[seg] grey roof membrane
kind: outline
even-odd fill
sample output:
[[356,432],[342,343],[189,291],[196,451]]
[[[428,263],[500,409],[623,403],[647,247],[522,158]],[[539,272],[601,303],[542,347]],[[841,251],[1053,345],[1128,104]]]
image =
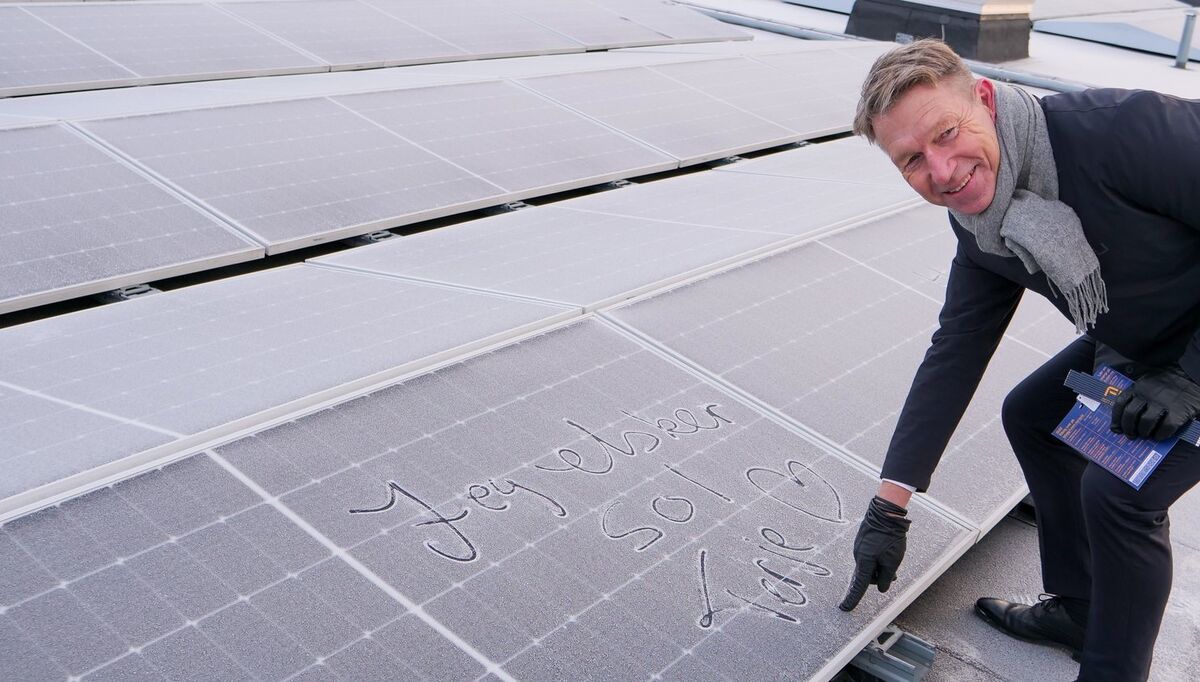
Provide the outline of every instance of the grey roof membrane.
[[[411,371],[453,352],[461,352],[579,312],[561,308],[353,273],[298,265],[205,284],[0,330],[0,386],[7,386],[13,414],[31,414],[31,421],[12,427],[25,445],[4,463],[6,475],[0,479],[0,500],[137,455],[165,441],[184,447],[191,436],[217,430],[234,431],[369,383]],[[55,410],[86,427],[46,426]],[[106,428],[115,436],[96,440],[89,434]]]
[[781,244],[790,239],[785,235],[726,229],[566,210],[555,205],[528,209],[451,226],[315,259],[322,264],[456,284],[592,308],[621,300],[662,285]]
[[[923,206],[736,269],[607,313],[871,464],[880,465],[911,378],[935,329],[941,300],[919,284],[938,268],[945,268],[953,255],[953,238],[938,238],[949,233],[943,211]],[[1018,340],[1003,344],[944,457],[928,494],[985,531],[1023,494],[1024,482],[999,425],[999,403],[1013,383],[1048,357]],[[970,485],[977,480],[988,480],[988,486]]]
[[543,194],[676,167],[675,159],[642,145],[606,127],[508,82],[488,82],[343,96],[334,101],[424,149],[508,191],[526,196],[533,192]]
[[0,529],[0,564],[8,578],[0,595],[0,643],[23,680],[106,673],[178,674],[201,667],[220,676],[386,678],[474,679],[491,670],[518,680],[751,677],[755,679],[804,679],[833,670],[856,652],[845,636],[892,612],[974,538],[972,533],[916,500],[911,513],[923,532],[907,549],[905,580],[886,594],[871,592],[852,614],[833,608],[847,584],[859,506],[877,483],[866,470],[800,436],[597,321],[590,321],[536,337],[349,402],[13,522]]
[[849,183],[741,173],[696,173],[574,199],[563,206],[575,210],[717,227],[811,237],[881,213],[893,211],[918,201],[906,184],[894,183],[889,186],[864,186]]
[[140,164],[228,218],[269,246],[267,252],[272,253],[505,201],[508,191],[431,153],[328,99],[309,99],[86,122],[84,127]]
[[327,66],[296,51],[210,5],[198,3],[79,3],[67,5],[26,6],[27,11],[91,49],[134,72],[142,79],[186,80],[199,76],[209,77],[322,70]]
[[340,68],[360,68],[443,61],[471,56],[465,50],[447,43],[411,25],[356,0],[293,0],[286,2],[270,0],[262,2],[224,2],[220,7]]
[[151,280],[263,256],[262,248],[241,237],[62,125],[45,125],[0,132],[0,313]]
[[[1174,57],[1178,52],[1186,17],[1183,11],[1176,10],[1163,10],[1044,20],[1035,22],[1034,30],[1045,33],[1049,33]],[[1200,61],[1200,33],[1193,33],[1189,60]]]
[[795,132],[731,105],[673,79],[644,67],[531,78],[520,81],[525,86],[670,154],[687,163],[696,163],[755,149],[791,142],[801,138]]

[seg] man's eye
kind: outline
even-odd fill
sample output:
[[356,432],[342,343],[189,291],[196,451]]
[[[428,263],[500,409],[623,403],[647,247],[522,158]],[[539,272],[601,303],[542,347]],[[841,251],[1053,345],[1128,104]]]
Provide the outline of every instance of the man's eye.
[[922,158],[920,154],[909,157],[905,163],[904,168],[906,170],[911,170],[916,168]]
[[957,130],[957,126],[951,127],[942,132],[940,136],[938,140],[945,141],[953,138]]

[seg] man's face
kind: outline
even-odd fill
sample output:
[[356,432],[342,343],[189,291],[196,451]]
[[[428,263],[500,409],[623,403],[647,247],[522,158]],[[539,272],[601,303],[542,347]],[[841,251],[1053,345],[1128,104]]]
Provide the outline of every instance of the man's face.
[[969,90],[960,82],[948,78],[935,86],[923,85],[912,88],[885,114],[875,118],[874,125],[877,143],[899,169],[907,182],[929,203],[970,215],[984,211],[993,200],[1000,154],[995,124],[995,89],[990,81],[979,78]]

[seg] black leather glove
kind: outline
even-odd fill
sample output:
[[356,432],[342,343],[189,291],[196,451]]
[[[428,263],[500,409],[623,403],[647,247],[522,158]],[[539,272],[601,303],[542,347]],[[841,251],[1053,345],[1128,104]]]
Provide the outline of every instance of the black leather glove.
[[1167,370],[1153,369],[1137,379],[1133,386],[1118,396],[1112,410],[1111,430],[1131,438],[1143,438],[1158,441],[1172,437],[1200,413],[1200,386],[1193,382],[1182,370],[1176,369]]
[[876,495],[871,501],[856,536],[854,547],[854,554],[856,565],[854,576],[847,592],[839,607],[842,611],[851,611],[856,607],[870,584],[877,584],[880,592],[886,592],[895,578],[906,549],[906,533],[912,521],[905,518],[907,510]]

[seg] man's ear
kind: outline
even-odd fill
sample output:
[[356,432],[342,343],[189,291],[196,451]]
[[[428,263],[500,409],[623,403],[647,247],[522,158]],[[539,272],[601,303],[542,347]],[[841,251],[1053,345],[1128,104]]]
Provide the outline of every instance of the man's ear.
[[974,93],[989,111],[993,121],[995,121],[996,115],[996,93],[994,84],[986,78],[980,78],[975,81],[974,89]]

